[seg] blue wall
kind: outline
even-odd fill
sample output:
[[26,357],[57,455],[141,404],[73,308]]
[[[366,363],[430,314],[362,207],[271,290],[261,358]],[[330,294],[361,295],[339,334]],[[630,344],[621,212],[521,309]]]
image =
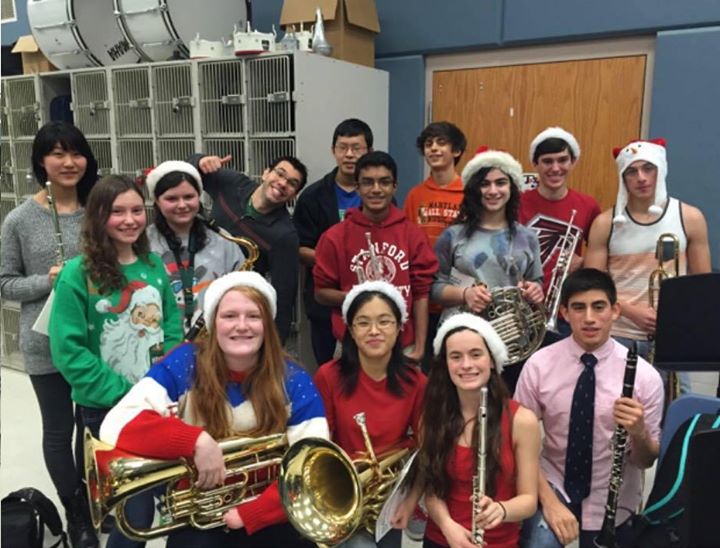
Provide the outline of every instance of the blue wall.
[[[657,37],[651,118],[651,136],[664,136],[669,140],[670,190],[674,195],[701,206],[709,222],[714,265],[720,265],[720,186],[716,181],[720,121],[720,72],[717,53],[720,49],[720,0],[555,0],[549,1],[527,0],[415,0],[408,2],[393,0],[376,0],[382,30],[376,41],[377,66],[390,72],[390,151],[398,161],[401,185],[399,199],[423,176],[422,162],[414,148],[414,140],[424,124],[425,55],[465,51],[476,51],[511,46],[554,43],[609,37],[650,35]],[[253,16],[257,29],[266,30],[279,21],[282,0],[254,0]],[[24,0],[17,0],[18,22],[2,25],[2,44],[13,43],[19,35],[29,33]]]
[[2,45],[9,45],[14,43],[19,37],[31,33],[27,15],[27,0],[15,0],[16,14],[17,19],[15,22],[7,23],[1,23]]
[[708,222],[713,264],[720,267],[720,187],[718,173],[718,160],[720,149],[720,60],[720,25],[713,28],[660,32],[657,36],[650,132],[650,137],[665,137],[668,142],[668,189],[670,194],[701,208]]

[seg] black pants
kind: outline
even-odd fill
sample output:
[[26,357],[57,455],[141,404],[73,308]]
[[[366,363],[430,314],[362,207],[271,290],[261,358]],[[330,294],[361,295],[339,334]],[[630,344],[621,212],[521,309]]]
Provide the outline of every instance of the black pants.
[[289,523],[285,523],[267,527],[250,536],[245,529],[227,531],[222,527],[205,531],[189,528],[182,529],[170,534],[167,543],[167,548],[300,548],[311,548],[315,546],[313,543],[301,537]]
[[[75,412],[71,396],[71,388],[59,372],[46,375],[29,375],[39,405],[42,421],[42,438],[43,456],[48,473],[60,497],[71,497],[80,486],[83,473],[82,464],[82,432],[79,426],[79,413]],[[75,428],[78,432],[74,456],[72,439]]]
[[334,353],[336,346],[336,340],[332,332],[332,328],[330,318],[321,320],[311,319],[311,341],[314,355],[318,367],[333,358]]

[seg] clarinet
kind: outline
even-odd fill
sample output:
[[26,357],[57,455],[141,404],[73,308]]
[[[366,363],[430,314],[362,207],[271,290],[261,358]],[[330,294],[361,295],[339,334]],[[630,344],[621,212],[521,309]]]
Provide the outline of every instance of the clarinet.
[[[628,433],[624,427],[617,425],[614,431],[612,443],[613,452],[608,494],[602,526],[599,534],[594,540],[594,545],[598,548],[619,548],[616,538],[616,531],[615,520],[619,498],[620,490],[622,484]],[[622,397],[632,398],[637,362],[637,343],[635,342],[627,354],[622,393]]]
[[472,510],[472,542],[478,546],[484,546],[484,529],[477,527],[477,519],[480,513],[480,502],[485,493],[486,473],[486,449],[487,427],[487,395],[488,391],[487,387],[481,387],[481,400],[478,410],[477,418],[478,422],[478,439],[477,472],[473,479]]

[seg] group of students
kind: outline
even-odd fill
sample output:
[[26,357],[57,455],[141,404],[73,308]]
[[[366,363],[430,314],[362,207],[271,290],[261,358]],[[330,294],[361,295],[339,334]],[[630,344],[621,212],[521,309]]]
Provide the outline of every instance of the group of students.
[[[522,166],[508,152],[480,149],[459,175],[455,167],[466,146],[461,130],[446,122],[430,124],[417,139],[431,176],[408,194],[403,212],[394,205],[398,169],[389,154],[372,150],[372,132],[361,120],[349,119],[337,126],[331,147],[338,167],[302,192],[308,173],[295,157],[279,157],[262,175],[260,184],[223,166],[230,159],[196,154],[186,162],[165,162],[150,171],[143,182],[154,205],[154,225],[148,228],[142,188],[124,176],[110,175],[96,183],[97,165],[83,134],[69,124],[54,122],[43,127],[34,140],[32,162],[37,181],[50,181],[68,262],[56,265],[52,216],[44,188],[9,214],[3,223],[0,286],[4,298],[21,301],[21,349],[43,418],[43,458],[66,511],[72,546],[97,547],[82,483],[82,435],[72,450],[73,431],[87,427],[96,437],[141,456],[194,459],[200,488],[224,482],[225,469],[218,441],[231,435],[258,436],[285,431],[290,443],[305,437],[331,438],[352,456],[365,449],[363,437],[352,416],[363,411],[374,450],[418,445],[419,451],[408,497],[392,519],[395,528],[378,545],[396,547],[423,494],[429,516],[424,546],[471,546],[471,520],[478,519],[488,546],[559,546],[579,536],[581,546],[590,546],[599,527],[610,468],[608,442],[616,423],[627,428],[631,441],[621,507],[636,508],[640,500],[640,472],[657,458],[662,396],[661,376],[640,359],[634,398],[619,398],[626,350],[610,337],[621,315],[634,330],[630,338],[645,340],[654,327],[654,312],[642,302],[639,284],[655,245],[653,230],[676,230],[680,239],[682,274],[710,270],[705,220],[697,209],[666,196],[664,144],[637,141],[617,152],[621,186],[615,210],[601,214],[596,201],[567,187],[567,177],[581,154],[574,136],[559,128],[549,128],[532,140],[530,157],[539,177],[539,188],[521,194]],[[539,304],[572,210],[574,230],[589,243],[584,262],[579,248],[561,294],[562,332],[572,335],[535,353],[524,366],[507,363],[507,349],[489,323],[474,315],[485,310],[493,287],[518,286],[526,300]],[[229,532],[186,529],[170,534],[167,546],[301,546],[305,541],[287,524],[275,481],[258,498],[227,512],[223,518]],[[318,370],[313,379],[282,351],[289,333],[300,263],[307,266],[305,298]],[[484,386],[489,387],[487,484],[479,516],[472,516],[471,491],[478,442],[477,405]],[[577,391],[592,376],[595,397],[588,463],[571,462]],[[253,239],[261,252],[254,272],[235,272],[245,260],[237,246],[207,229],[200,197],[204,191],[213,198],[212,217],[228,232]],[[155,509],[151,492],[129,499],[125,511],[135,526],[150,526]],[[48,339],[31,328],[53,285],[55,292]],[[207,325],[208,337],[182,344],[183,334],[201,312]],[[107,546],[142,546],[113,529]],[[349,547],[376,545],[364,531],[344,542]],[[299,194],[292,219],[284,205]],[[541,458],[538,419],[546,432]],[[447,313],[453,307],[474,313]]]

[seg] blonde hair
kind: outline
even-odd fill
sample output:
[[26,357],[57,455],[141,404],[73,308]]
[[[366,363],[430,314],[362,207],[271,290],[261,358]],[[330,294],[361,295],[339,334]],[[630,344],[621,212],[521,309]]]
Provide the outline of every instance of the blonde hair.
[[288,416],[286,408],[287,399],[285,394],[284,383],[286,368],[285,355],[267,301],[261,293],[252,287],[240,286],[230,290],[241,292],[259,307],[262,316],[264,340],[260,348],[256,366],[250,370],[243,384],[244,395],[251,404],[257,419],[256,427],[248,431],[233,431],[226,391],[226,386],[230,379],[230,373],[225,361],[225,356],[218,343],[216,330],[198,343],[195,378],[192,386],[193,396],[189,403],[191,415],[202,421],[208,433],[216,439],[222,439],[234,435],[244,435],[252,437],[285,431]]

